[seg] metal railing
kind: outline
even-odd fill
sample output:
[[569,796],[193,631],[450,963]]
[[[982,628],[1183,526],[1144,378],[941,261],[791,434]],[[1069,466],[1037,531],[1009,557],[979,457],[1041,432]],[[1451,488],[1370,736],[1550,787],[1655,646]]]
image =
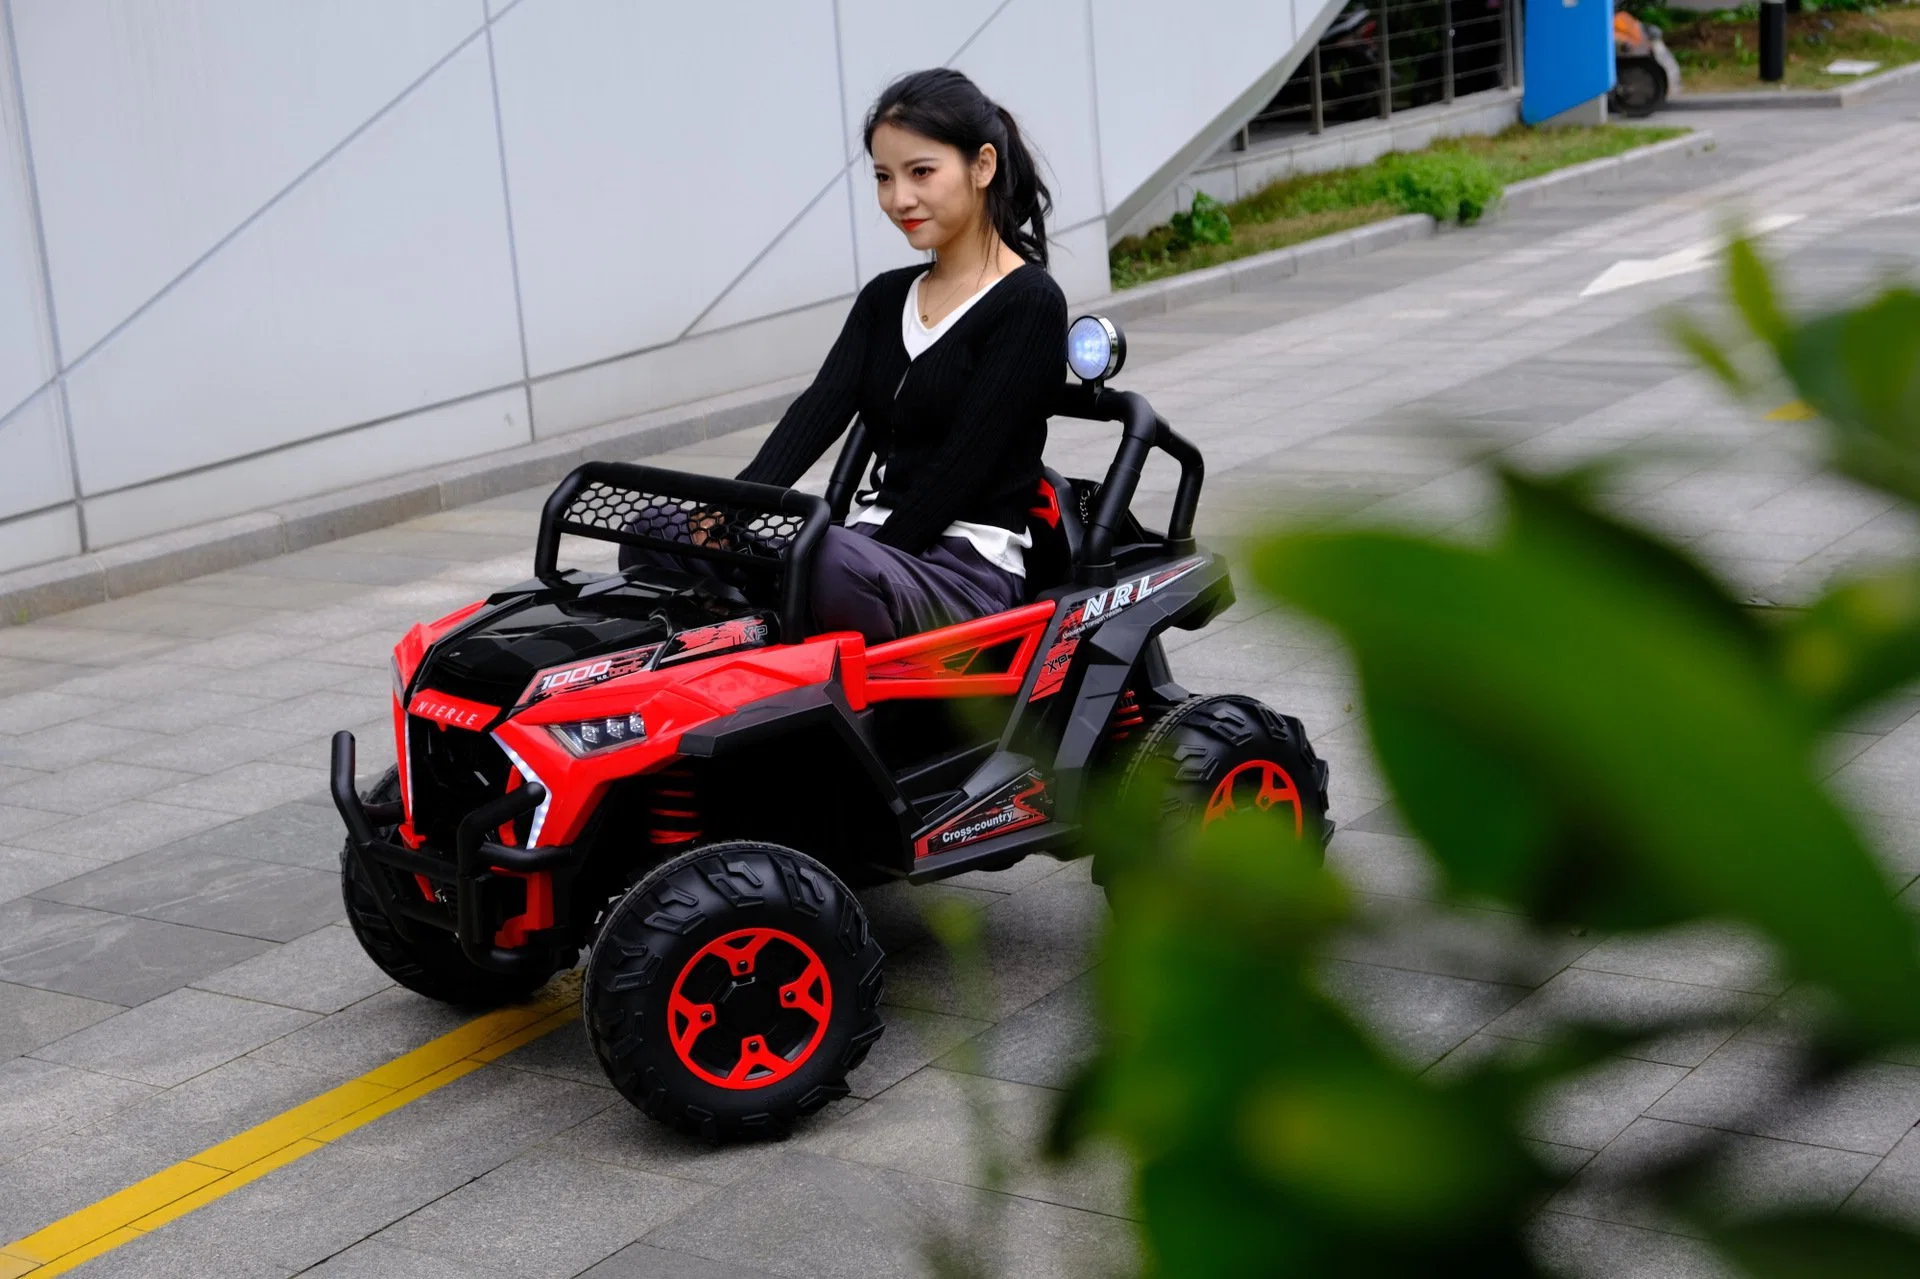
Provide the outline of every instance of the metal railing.
[[1517,0],[1353,0],[1336,18],[1273,100],[1242,129],[1234,145],[1241,150],[1257,139],[1300,132],[1319,133],[1329,124],[1392,116],[1394,112],[1453,100],[1479,92],[1516,86],[1519,81],[1516,22]]

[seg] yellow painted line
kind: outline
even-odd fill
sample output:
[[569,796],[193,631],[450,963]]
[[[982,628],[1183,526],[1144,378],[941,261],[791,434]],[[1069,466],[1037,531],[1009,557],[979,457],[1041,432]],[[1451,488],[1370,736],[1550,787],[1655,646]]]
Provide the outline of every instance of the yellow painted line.
[[578,977],[565,973],[532,1003],[485,1014],[426,1044],[0,1248],[0,1279],[51,1279],[193,1211],[425,1095],[574,1020],[578,1015]]
[[1816,415],[1815,411],[1803,401],[1796,399],[1783,404],[1766,415],[1766,421],[1801,421],[1813,419]]

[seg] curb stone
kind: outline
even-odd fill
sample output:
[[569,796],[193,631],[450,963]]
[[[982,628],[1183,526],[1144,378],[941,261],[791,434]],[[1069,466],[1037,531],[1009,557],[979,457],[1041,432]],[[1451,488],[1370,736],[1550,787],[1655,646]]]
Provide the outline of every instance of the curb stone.
[[[812,379],[803,375],[505,450],[363,484],[113,546],[99,551],[0,574],[0,628],[232,568],[542,484],[553,484],[588,458],[648,456],[774,420]],[[1076,307],[1122,320],[1154,315],[1231,293],[1265,286],[1308,270],[1435,235],[1439,225],[1428,215],[1412,213],[1097,298]],[[1697,132],[1509,185],[1498,208],[1522,208],[1550,195],[1585,187],[1712,147],[1712,133]]]
[[1843,108],[1874,97],[1920,75],[1920,61],[1890,69],[1836,89],[1820,90],[1777,89],[1710,93],[1694,95],[1683,94],[1669,99],[1665,107],[1674,110],[1709,110],[1765,108]]

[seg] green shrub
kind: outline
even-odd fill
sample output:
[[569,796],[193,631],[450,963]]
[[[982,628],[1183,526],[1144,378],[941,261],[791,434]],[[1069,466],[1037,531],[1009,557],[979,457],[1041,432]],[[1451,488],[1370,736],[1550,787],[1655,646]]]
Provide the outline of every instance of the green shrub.
[[1173,213],[1169,225],[1172,233],[1169,239],[1169,247],[1183,249],[1205,244],[1222,245],[1232,242],[1232,222],[1226,208],[1204,192],[1196,192],[1189,211]]
[[1442,222],[1474,223],[1498,198],[1503,188],[1486,162],[1474,156],[1431,152],[1390,155],[1381,161],[1374,176],[1379,185],[1379,196],[1412,213],[1425,213]]

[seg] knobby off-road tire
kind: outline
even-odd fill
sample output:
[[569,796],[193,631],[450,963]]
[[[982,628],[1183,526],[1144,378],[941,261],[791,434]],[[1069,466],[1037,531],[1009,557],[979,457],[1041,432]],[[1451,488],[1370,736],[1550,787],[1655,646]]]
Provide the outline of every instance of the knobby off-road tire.
[[764,843],[730,842],[699,847],[652,870],[612,908],[591,954],[582,989],[583,1014],[591,1043],[610,1080],[629,1101],[653,1118],[711,1142],[784,1137],[796,1120],[847,1094],[846,1075],[862,1062],[884,1028],[878,1009],[883,984],[882,951],[855,896],[822,863],[796,851]]
[[[341,888],[348,921],[365,952],[386,974],[405,987],[427,997],[459,1007],[493,1007],[522,1001],[546,983],[552,972],[506,975],[478,968],[466,958],[454,936],[422,925],[415,928],[416,939],[411,941],[400,935],[379,905],[376,895],[344,841],[341,854]],[[397,767],[389,769],[363,798],[370,803],[389,803],[400,799]]]
[[[1321,856],[1334,828],[1328,817],[1328,768],[1314,752],[1300,721],[1244,695],[1196,696],[1172,705],[1155,718],[1134,749],[1120,780],[1121,795],[1128,796],[1150,787],[1159,794],[1163,838],[1171,839],[1207,823],[1241,813],[1267,810],[1284,819],[1291,815],[1298,836]],[[1106,884],[1112,869],[1097,852],[1092,873],[1096,882]]]

